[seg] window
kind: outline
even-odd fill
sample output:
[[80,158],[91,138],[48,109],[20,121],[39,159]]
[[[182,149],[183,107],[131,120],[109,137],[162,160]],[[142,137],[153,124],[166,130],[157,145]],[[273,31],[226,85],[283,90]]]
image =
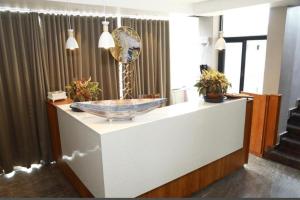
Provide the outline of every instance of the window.
[[224,58],[219,65],[219,71],[223,71],[232,84],[232,88],[227,91],[230,93],[238,93],[242,91],[253,93],[262,93],[266,54],[266,45],[269,15],[269,7],[264,6],[245,8],[226,12],[224,16],[224,34],[226,42],[226,50],[219,53],[220,58]]

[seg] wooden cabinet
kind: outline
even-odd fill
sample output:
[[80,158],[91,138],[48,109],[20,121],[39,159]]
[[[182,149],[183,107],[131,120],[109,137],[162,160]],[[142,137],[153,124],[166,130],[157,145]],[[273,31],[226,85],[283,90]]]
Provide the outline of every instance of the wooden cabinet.
[[250,145],[250,153],[251,153],[257,156],[262,157],[264,152],[269,149],[275,146],[277,142],[278,130],[278,123],[280,111],[281,95],[264,95],[249,93],[243,93],[253,96],[253,116],[251,132]]

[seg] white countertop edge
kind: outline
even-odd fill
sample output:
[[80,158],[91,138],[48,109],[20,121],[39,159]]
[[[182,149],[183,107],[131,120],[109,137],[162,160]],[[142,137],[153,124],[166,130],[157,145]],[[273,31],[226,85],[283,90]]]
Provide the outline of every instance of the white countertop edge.
[[[221,103],[209,103],[205,102],[203,98],[199,98],[197,101],[195,100],[159,108],[142,115],[136,116],[133,120],[129,121],[109,121],[105,118],[101,117],[85,112],[75,112],[71,111],[70,104],[60,105],[55,105],[59,110],[64,112],[75,119],[83,124],[88,128],[92,130],[101,135],[115,132],[120,130],[142,125],[147,123],[151,123],[160,120],[168,119],[169,118],[187,114],[214,107],[223,106],[221,105],[232,103],[239,101],[246,101],[245,98],[230,100],[225,101]],[[180,112],[175,110],[180,109]]]

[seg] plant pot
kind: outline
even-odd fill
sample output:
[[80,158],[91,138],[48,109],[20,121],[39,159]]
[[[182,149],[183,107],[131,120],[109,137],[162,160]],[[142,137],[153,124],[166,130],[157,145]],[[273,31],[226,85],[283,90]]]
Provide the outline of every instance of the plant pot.
[[222,93],[208,93],[204,96],[204,100],[207,102],[212,103],[220,103],[224,101],[224,94]]

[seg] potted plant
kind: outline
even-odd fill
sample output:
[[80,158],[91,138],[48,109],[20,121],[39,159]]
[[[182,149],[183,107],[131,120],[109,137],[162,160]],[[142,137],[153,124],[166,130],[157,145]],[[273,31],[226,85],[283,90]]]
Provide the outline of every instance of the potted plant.
[[194,86],[198,88],[199,95],[203,94],[205,101],[214,103],[223,102],[224,98],[224,95],[227,91],[228,87],[231,87],[231,85],[223,73],[218,72],[219,71],[211,69],[207,70],[203,70],[202,74],[199,81]]
[[66,90],[68,94],[69,97],[75,102],[90,101],[94,101],[99,99],[99,97],[101,90],[99,87],[99,83],[97,82],[91,82],[91,77],[87,80],[81,80],[73,81],[70,85],[66,86]]

